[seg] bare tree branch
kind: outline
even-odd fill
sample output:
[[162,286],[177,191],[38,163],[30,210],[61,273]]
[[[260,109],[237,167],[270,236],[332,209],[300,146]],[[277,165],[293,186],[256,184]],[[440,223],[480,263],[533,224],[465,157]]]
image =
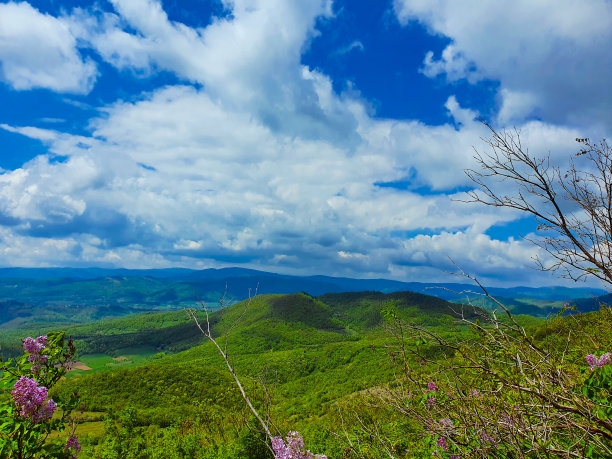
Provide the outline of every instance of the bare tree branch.
[[[187,312],[205,338],[212,342],[217,351],[222,357],[242,396],[246,404],[261,426],[269,442],[265,443],[272,453],[274,453],[269,443],[272,441],[273,437],[267,422],[261,416],[254,406],[246,393],[242,384],[229,360],[227,348],[229,334],[245,315],[253,299],[249,288],[249,297],[244,303],[244,308],[239,316],[224,333],[224,347],[222,348],[212,334],[209,314],[208,309],[204,303],[200,300],[200,305],[205,313],[206,319],[206,323],[203,327],[196,315],[196,309],[187,309]],[[225,293],[220,301],[221,309],[222,314],[225,304],[226,295]],[[255,295],[257,294],[257,289]]]
[[[491,149],[487,152],[476,151],[475,160],[480,169],[469,169],[464,172],[479,188],[468,192],[467,202],[483,204],[488,206],[513,209],[535,217],[541,237],[528,240],[548,253],[552,261],[545,263],[536,258],[537,268],[547,271],[560,271],[560,275],[577,281],[592,275],[607,284],[612,286],[612,151],[605,139],[599,143],[591,143],[589,139],[576,139],[581,148],[576,155],[584,165],[577,167],[575,158],[571,160],[567,171],[563,172],[551,164],[549,155],[539,158],[531,155],[521,142],[519,131],[498,131],[485,123],[492,133],[491,138],[483,139]],[[510,182],[514,187],[513,193],[508,194],[495,191],[499,182]]]

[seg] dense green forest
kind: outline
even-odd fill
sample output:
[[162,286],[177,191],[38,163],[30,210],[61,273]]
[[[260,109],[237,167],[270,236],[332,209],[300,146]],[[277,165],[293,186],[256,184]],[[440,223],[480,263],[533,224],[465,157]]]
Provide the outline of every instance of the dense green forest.
[[[200,324],[211,327],[211,334],[225,351],[247,394],[278,436],[290,431],[299,431],[310,450],[332,457],[412,457],[443,451],[425,437],[417,416],[407,416],[405,410],[392,408],[397,401],[384,400],[416,374],[437,375],[440,363],[449,359],[449,347],[479,340],[478,323],[492,329],[490,311],[470,305],[451,303],[439,298],[412,292],[369,292],[328,293],[316,298],[304,293],[260,295],[207,313],[200,304],[193,314]],[[264,435],[241,395],[222,357],[184,310],[138,313],[115,319],[63,326],[74,342],[76,366],[54,385],[51,396],[64,401],[78,393],[79,409],[72,413],[73,429],[83,447],[79,457],[122,458],[222,457],[271,458]],[[603,311],[545,320],[525,315],[513,316],[522,329],[541,344],[561,349],[564,338],[587,324],[607,324]],[[4,357],[18,357],[23,351],[21,338],[46,334],[58,325],[53,323],[6,331],[0,340]],[[574,350],[576,363],[585,367],[584,356]]]
[[[124,457],[131,448],[156,450],[166,444],[167,436],[176,437],[176,430],[186,423],[200,433],[201,454],[221,455],[216,448],[225,448],[229,457],[238,457],[236,448],[246,448],[244,442],[258,444],[249,427],[249,417],[221,359],[182,310],[173,312],[136,314],[119,319],[66,327],[67,332],[75,341],[78,359],[93,370],[74,370],[56,387],[58,392],[78,391],[83,407],[93,421],[79,425],[85,454],[109,456],[112,449],[116,457]],[[413,319],[449,333],[465,333],[465,328],[454,323],[452,305],[437,298],[407,292],[391,294],[367,292],[359,294],[338,294],[315,298],[302,294],[256,296],[227,338],[230,358],[258,403],[263,403],[262,387],[271,392],[270,415],[280,429],[299,429],[314,447],[337,457],[343,446],[331,429],[337,422],[338,406],[365,389],[392,380],[395,366],[385,347],[389,338],[384,328],[383,307],[394,307],[405,319]],[[228,323],[232,323],[242,311],[243,302],[211,314],[209,322],[220,337]],[[124,354],[143,357],[125,366],[96,368],[95,362],[103,354],[120,360]],[[2,338],[4,350],[15,356],[20,352],[22,330],[15,330]],[[117,445],[117,429],[125,428],[121,419],[128,411],[133,430],[129,436],[134,445]],[[46,332],[45,327],[29,331],[34,335]],[[263,378],[264,386],[257,382]]]
[[[195,297],[213,306],[222,295],[233,301],[247,299],[249,290],[258,286],[258,293],[285,294],[303,292],[316,296],[334,292],[349,292],[372,290],[388,293],[399,291],[418,292],[455,302],[476,301],[478,306],[488,308],[491,304],[475,295],[458,295],[453,292],[473,289],[471,285],[404,282],[381,279],[356,279],[321,276],[299,277],[235,268],[200,270],[174,269],[152,270],[40,268],[0,268],[0,330],[7,331],[17,328],[34,328],[54,323],[63,328],[68,325],[86,323],[97,320],[116,318],[139,312],[163,312],[193,307]],[[491,289],[492,293],[503,300],[515,313],[545,317],[552,311],[560,311],[565,301],[581,301],[581,309],[597,310],[599,304],[590,298],[604,294],[605,290],[582,287],[578,288],[544,287],[536,288],[514,287]]]
[[[299,431],[310,450],[332,457],[384,457],[387,449],[395,457],[411,457],[436,451],[418,432],[419,423],[389,405],[374,402],[377,393],[397,386],[405,377],[406,349],[417,350],[424,359],[418,371],[436,372],[434,362],[449,358],[444,343],[460,343],[477,338],[478,331],[466,321],[486,321],[490,313],[475,307],[449,303],[441,299],[417,293],[350,292],[312,297],[303,293],[284,295],[261,295],[210,313],[209,322],[216,340],[227,348],[228,357],[251,399],[279,436],[289,431]],[[184,311],[136,314],[117,319],[65,327],[76,345],[76,359],[81,363],[54,387],[52,395],[61,400],[77,392],[81,409],[73,413],[82,450],[80,457],[128,458],[145,457],[269,457],[265,439],[243,400],[220,355]],[[557,337],[571,329],[576,317],[544,320],[526,316],[516,316],[522,327],[540,342],[558,346]],[[13,355],[21,353],[21,337],[50,331],[44,328],[14,331],[2,336],[3,352]],[[398,336],[396,324],[406,324],[445,339],[408,343],[408,327]],[[579,316],[582,323],[599,323],[602,311]],[[202,324],[207,322],[203,309],[195,315]],[[384,437],[382,444],[374,432]]]

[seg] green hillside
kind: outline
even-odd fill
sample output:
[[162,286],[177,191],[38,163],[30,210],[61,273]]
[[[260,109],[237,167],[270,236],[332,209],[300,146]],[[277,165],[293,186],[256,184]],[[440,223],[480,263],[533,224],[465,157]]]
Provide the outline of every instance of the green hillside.
[[[191,307],[198,298],[207,302],[212,308],[223,295],[235,302],[248,296],[249,288],[259,285],[259,293],[279,293],[288,294],[303,291],[316,297],[329,292],[354,292],[360,289],[389,292],[407,290],[424,293],[458,303],[466,301],[465,297],[451,292],[469,289],[470,285],[456,284],[430,284],[408,283],[378,279],[354,279],[319,276],[305,277],[289,276],[235,268],[216,270],[115,270],[93,269],[6,269],[0,269],[0,330],[43,326],[47,324],[75,324],[125,316],[130,314],[148,311],[158,312]],[[560,309],[566,301],[584,298],[574,302],[586,310],[598,309],[585,298],[606,293],[597,289],[523,288],[518,287],[510,289],[491,289],[494,295],[504,299],[516,312],[541,316]],[[477,306],[487,308],[492,305],[477,295],[471,295],[471,301]],[[426,303],[432,301],[422,298]]]
[[[459,309],[456,305],[434,297],[408,292],[385,294],[377,292],[330,294],[315,298],[303,293],[284,295],[261,295],[227,308],[223,311],[210,311],[210,322],[216,334],[221,335],[235,321],[239,325],[232,330],[231,339],[240,349],[253,351],[289,349],[298,346],[360,339],[355,330],[360,333],[380,331],[384,309],[393,308],[404,318],[432,326],[454,327]],[[119,355],[122,351],[132,348],[148,348],[152,354],[160,352],[174,353],[188,349],[202,342],[203,338],[184,310],[164,312],[149,312],[129,315],[121,318],[91,322],[87,324],[46,323],[3,332],[0,341],[2,354],[6,357],[20,353],[19,338],[25,335],[39,335],[53,329],[62,328],[75,340],[79,355],[98,354]],[[205,314],[200,310],[198,317],[204,321]]]
[[13,330],[5,330],[0,337],[0,352],[5,358],[19,354],[22,350],[18,340],[25,335],[35,336],[43,334],[50,330],[62,329],[75,340],[79,355],[90,354],[108,354],[116,357],[122,350],[135,347],[148,348],[151,353],[164,351],[175,352],[187,349],[201,341],[201,335],[189,320],[187,313],[183,310],[158,313],[150,312],[133,314],[117,319],[110,319],[77,325],[62,323],[44,323],[36,326],[32,325]]
[[[322,448],[337,448],[329,433],[320,438],[319,425],[334,425],[339,403],[368,388],[393,379],[396,369],[388,350],[389,336],[384,332],[380,309],[390,307],[442,329],[457,321],[444,313],[451,305],[442,300],[416,294],[384,294],[365,292],[359,294],[314,298],[306,294],[262,295],[210,314],[211,326],[220,343],[225,345],[225,331],[232,329],[227,337],[228,353],[233,365],[260,407],[264,404],[263,390],[258,381],[262,379],[273,397],[270,413],[281,428],[298,428],[312,440],[318,437]],[[238,414],[248,416],[221,358],[182,311],[139,314],[119,319],[68,327],[80,350],[80,359],[86,364],[92,352],[118,356],[137,345],[150,349],[150,356],[138,366],[74,374],[59,386],[59,392],[78,391],[87,410],[119,415],[128,409],[138,429],[161,429],[166,432],[185,422],[197,422],[200,428],[210,432],[215,429],[210,423],[231,426]],[[212,451],[225,436],[227,442],[239,449],[245,426],[215,433],[205,447]],[[107,438],[99,431],[91,434],[91,451],[96,449],[94,443]],[[355,313],[357,305],[380,318],[374,324],[367,314]],[[203,413],[209,413],[211,420],[202,419]],[[205,321],[205,314],[199,313],[199,320]],[[181,345],[190,348],[179,352]]]
[[[415,457],[398,453],[403,448],[411,451],[425,447],[415,439],[420,438],[418,423],[383,404],[376,394],[385,394],[402,383],[406,371],[431,371],[435,376],[437,363],[453,357],[435,340],[399,343],[397,332],[397,319],[460,346],[479,337],[460,317],[487,321],[486,311],[471,307],[464,307],[425,295],[408,292],[355,292],[314,297],[303,293],[284,295],[262,295],[209,313],[208,320],[218,343],[227,351],[231,363],[258,410],[266,414],[277,431],[299,430],[310,449],[334,457],[360,457],[346,453],[349,440],[362,442],[362,457],[384,457],[373,443],[369,428],[381,429],[397,451],[393,457]],[[121,318],[65,327],[76,343],[79,361],[92,369],[73,371],[54,389],[56,397],[77,391],[88,418],[76,427],[84,448],[81,457],[127,458],[146,457],[268,457],[247,409],[220,355],[183,310],[158,313],[139,313]],[[604,323],[597,312],[577,318],[561,318],[546,322],[532,317],[516,317],[539,341],[553,349],[562,349],[572,328]],[[27,330],[20,330],[1,337],[2,342],[14,341],[15,352]],[[202,326],[206,327],[206,313],[200,309],[196,315]],[[584,358],[580,351],[571,355],[577,362]],[[407,369],[401,355],[410,355]]]
[[470,319],[475,317],[479,314],[485,314],[482,310],[466,305],[453,304],[439,298],[412,292],[396,292],[387,294],[379,292],[348,292],[327,294],[317,297],[320,301],[328,305],[332,309],[334,316],[344,323],[357,330],[363,331],[380,326],[383,320],[384,311],[391,309],[403,319],[412,321],[421,325],[438,326],[445,324],[449,325],[461,316]]

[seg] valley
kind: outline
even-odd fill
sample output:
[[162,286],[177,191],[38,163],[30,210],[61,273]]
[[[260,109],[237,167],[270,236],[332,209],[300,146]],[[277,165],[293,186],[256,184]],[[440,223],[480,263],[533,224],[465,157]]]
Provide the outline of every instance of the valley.
[[[298,430],[311,450],[325,453],[329,457],[350,457],[351,441],[367,441],[359,448],[368,457],[379,457],[380,447],[366,434],[371,428],[384,429],[387,440],[410,451],[424,447],[413,433],[416,423],[388,407],[371,405],[373,398],[397,384],[407,362],[412,366],[419,362],[405,353],[427,356],[420,371],[435,371],[435,361],[447,358],[445,347],[436,341],[408,344],[409,327],[397,335],[397,324],[404,323],[453,343],[469,342],[479,337],[470,323],[489,320],[490,305],[481,301],[451,303],[439,297],[408,291],[360,291],[326,292],[316,297],[304,292],[263,294],[229,302],[220,310],[219,303],[188,301],[186,282],[137,275],[91,279],[63,279],[55,288],[53,279],[10,280],[20,294],[6,298],[0,342],[3,358],[18,357],[22,352],[21,339],[62,329],[75,342],[77,364],[53,390],[54,396],[63,399],[75,392],[79,395],[80,411],[75,413],[75,432],[84,448],[80,457],[267,457],[265,444],[220,355],[187,315],[186,307],[197,308],[196,318],[206,325],[206,307],[213,335],[227,350],[228,357],[250,397],[278,432]],[[526,330],[548,336],[552,332],[543,328],[551,320],[519,313],[527,305],[550,314],[558,311],[564,301],[587,292],[562,290],[556,299],[548,289],[533,289],[531,297],[514,300],[515,317]],[[220,297],[219,285],[230,281],[219,276],[213,289],[198,292],[205,298]],[[80,305],[73,315],[61,310],[69,300]],[[173,303],[167,300],[169,290],[177,295],[183,302]],[[251,272],[241,283],[253,281]],[[14,316],[26,319],[16,324]],[[291,290],[291,282],[280,289]],[[131,306],[130,298],[140,300]]]

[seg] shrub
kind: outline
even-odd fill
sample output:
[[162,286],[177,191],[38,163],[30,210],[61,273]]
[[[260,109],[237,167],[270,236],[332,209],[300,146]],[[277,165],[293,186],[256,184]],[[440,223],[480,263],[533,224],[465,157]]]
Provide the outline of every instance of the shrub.
[[[70,413],[76,407],[77,399],[75,394],[67,398],[50,396],[50,391],[69,368],[75,351],[72,341],[65,341],[65,332],[56,332],[35,338],[29,337],[23,340],[24,354],[16,360],[10,359],[6,362],[0,362],[0,370],[2,374],[0,381],[0,457],[16,458],[39,457],[56,457],[61,458],[76,457],[80,449],[80,445],[74,433],[74,424],[70,432]],[[64,439],[49,442],[48,436],[53,432],[68,432]]]

